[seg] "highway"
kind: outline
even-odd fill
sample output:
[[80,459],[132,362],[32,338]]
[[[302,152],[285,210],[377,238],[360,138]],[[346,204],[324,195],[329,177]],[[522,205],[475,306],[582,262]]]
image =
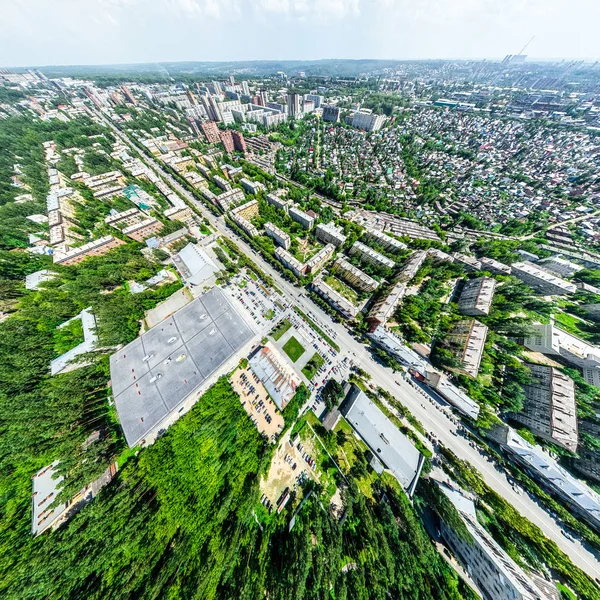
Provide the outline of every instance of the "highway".
[[147,152],[143,152],[104,115],[100,115],[103,120],[123,142],[133,148],[143,161],[163,177],[167,183],[202,214],[209,222],[211,226],[225,236],[233,238],[240,249],[251,257],[256,264],[275,281],[280,290],[307,314],[311,314],[323,329],[334,329],[336,343],[340,346],[342,354],[348,355],[364,370],[371,375],[373,382],[399,399],[422,424],[425,430],[435,435],[439,441],[461,458],[466,460],[480,472],[487,484],[534,524],[540,527],[547,537],[555,542],[575,564],[591,576],[600,579],[600,560],[576,539],[570,540],[561,533],[561,527],[554,518],[524,492],[518,493],[507,480],[506,475],[495,468],[495,463],[491,462],[475,448],[471,447],[465,438],[455,435],[457,427],[452,418],[440,409],[436,402],[430,402],[422,392],[390,369],[374,361],[368,347],[356,340],[343,325],[336,323],[299,288],[287,281],[241,238],[227,228],[223,218],[214,215],[169,173]]

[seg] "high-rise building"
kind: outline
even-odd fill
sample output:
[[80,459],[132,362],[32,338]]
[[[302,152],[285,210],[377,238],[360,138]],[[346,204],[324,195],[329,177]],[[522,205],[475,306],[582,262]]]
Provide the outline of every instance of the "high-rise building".
[[233,86],[235,85],[235,78],[233,74],[229,76],[229,80],[232,87]]
[[322,95],[312,94],[307,94],[303,97],[305,101],[310,101],[314,102],[314,108],[320,108],[322,104],[324,99]]
[[332,105],[323,105],[323,121],[330,122],[340,122],[340,116],[341,112],[340,108]]
[[246,153],[247,149],[245,139],[242,133],[237,131],[232,131],[231,134],[232,134],[235,150]]
[[220,142],[219,130],[217,124],[213,121],[205,121],[201,123],[201,128],[209,144]]
[[134,105],[138,104],[137,103],[134,97],[128,87],[122,85],[120,89],[127,100],[129,102]]
[[288,114],[291,119],[295,119],[301,114],[300,101],[300,95],[296,93],[288,94],[287,100],[287,104]]
[[222,90],[221,83],[217,81],[212,81],[212,85],[215,94],[221,94],[222,92]]
[[220,139],[227,153],[233,153],[234,149],[235,149],[233,137],[231,131],[220,131],[219,134]]
[[249,96],[250,94],[249,86],[247,81],[245,80],[241,82],[242,91],[244,95]]
[[353,127],[367,131],[376,131],[380,129],[384,123],[386,118],[385,115],[378,115],[361,111],[357,111],[352,118],[352,125]]

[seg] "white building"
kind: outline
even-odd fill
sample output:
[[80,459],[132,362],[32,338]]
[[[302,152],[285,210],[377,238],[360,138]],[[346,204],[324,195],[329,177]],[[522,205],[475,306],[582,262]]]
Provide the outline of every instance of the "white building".
[[395,262],[362,243],[358,241],[354,243],[349,252],[352,255],[358,254],[365,262],[378,265],[383,267],[392,268],[395,266]]
[[531,263],[525,262],[516,263],[512,265],[512,274],[535,290],[544,295],[563,295],[575,293],[578,289],[575,285]]
[[291,219],[301,224],[304,228],[309,230],[312,229],[314,222],[314,218],[309,215],[303,211],[296,207],[291,207],[289,210],[289,215]]
[[337,226],[332,222],[325,224],[319,223],[315,230],[315,235],[318,240],[326,243],[330,243],[337,247],[342,245],[346,242],[346,237],[343,233],[342,227]]
[[286,250],[288,250],[291,244],[291,239],[289,235],[285,232],[279,228],[272,223],[268,222],[264,224],[264,228],[267,235],[273,239],[277,244]]
[[486,276],[473,279],[468,281],[463,288],[458,301],[458,308],[460,313],[465,315],[474,316],[488,315],[492,304],[496,283],[495,279]]

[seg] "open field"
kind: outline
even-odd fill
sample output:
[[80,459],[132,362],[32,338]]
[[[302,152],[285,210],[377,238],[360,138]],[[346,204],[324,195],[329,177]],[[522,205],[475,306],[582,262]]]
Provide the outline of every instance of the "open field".
[[282,349],[287,355],[293,363],[297,362],[300,357],[304,354],[305,350],[304,348],[296,338],[292,336],[285,344]]

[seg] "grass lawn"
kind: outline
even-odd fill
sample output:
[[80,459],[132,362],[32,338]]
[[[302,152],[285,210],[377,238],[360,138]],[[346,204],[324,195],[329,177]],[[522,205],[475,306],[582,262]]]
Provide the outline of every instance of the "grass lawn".
[[308,380],[312,380],[312,379],[324,363],[325,361],[323,357],[317,352],[316,352],[306,364],[302,370],[302,373],[306,376]]
[[268,320],[272,320],[274,316],[275,312],[271,309],[269,309],[269,311],[268,309],[264,315],[264,318]]
[[294,363],[300,358],[305,351],[304,347],[300,344],[296,338],[292,336],[285,344],[282,349]]
[[245,280],[243,280],[238,284],[241,289],[245,288],[247,285],[247,281]]
[[248,275],[253,281],[257,281],[258,280],[258,276],[252,271],[248,269],[246,271]]
[[271,336],[276,342],[289,330],[291,326],[291,322],[287,319],[285,319],[278,324],[271,332]]
[[330,275],[323,279],[325,283],[326,283],[345,298],[351,302],[356,305],[358,298],[358,294],[338,279]]
[[63,354],[82,343],[84,340],[83,328],[81,319],[75,319],[63,327],[57,328],[54,333],[54,350],[57,356],[59,356]]

